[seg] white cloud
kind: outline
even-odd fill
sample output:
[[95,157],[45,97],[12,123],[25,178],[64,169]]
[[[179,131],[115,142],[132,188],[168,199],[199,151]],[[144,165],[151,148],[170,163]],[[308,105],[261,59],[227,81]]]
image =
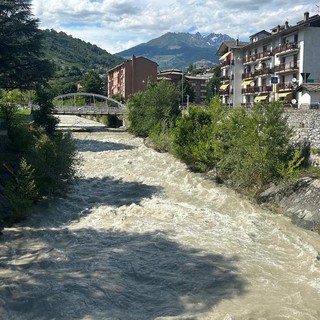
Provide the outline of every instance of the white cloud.
[[124,0],[57,0],[53,1],[43,0],[32,0],[33,13],[40,21],[40,27],[62,31],[75,37],[97,45],[111,53],[115,53],[160,36],[167,32],[185,32],[189,30],[202,33],[209,32],[224,33],[234,37],[239,36],[241,40],[247,41],[249,35],[264,29],[268,31],[273,27],[279,24],[283,24],[286,20],[292,25],[303,19],[303,13],[307,11],[312,15],[316,14],[317,7],[308,0],[285,1],[271,0],[227,0],[223,1],[213,0],[187,0],[183,1],[175,0]]

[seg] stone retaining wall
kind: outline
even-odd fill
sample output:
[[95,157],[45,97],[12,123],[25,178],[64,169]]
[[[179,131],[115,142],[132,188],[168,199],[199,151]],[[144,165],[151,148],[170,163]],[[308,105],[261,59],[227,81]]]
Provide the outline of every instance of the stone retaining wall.
[[310,142],[312,148],[320,148],[320,109],[286,109],[285,112],[288,118],[288,122],[289,126],[293,128],[295,132],[294,141],[304,141],[306,140]]

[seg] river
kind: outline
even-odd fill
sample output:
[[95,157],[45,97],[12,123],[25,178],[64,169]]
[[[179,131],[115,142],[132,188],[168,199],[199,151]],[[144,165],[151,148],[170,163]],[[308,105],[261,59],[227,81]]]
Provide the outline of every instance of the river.
[[[223,186],[219,186],[202,175],[191,172],[170,154],[158,153],[144,145],[143,140],[118,130],[100,130],[93,132],[73,132],[82,160],[82,176],[62,198],[39,204],[27,220],[13,227],[5,229],[0,239],[0,320],[76,319],[145,320],[186,319],[190,320],[277,319],[320,320],[320,235],[294,226],[286,217],[272,214]],[[91,121],[65,115],[60,126],[78,125],[99,126]]]

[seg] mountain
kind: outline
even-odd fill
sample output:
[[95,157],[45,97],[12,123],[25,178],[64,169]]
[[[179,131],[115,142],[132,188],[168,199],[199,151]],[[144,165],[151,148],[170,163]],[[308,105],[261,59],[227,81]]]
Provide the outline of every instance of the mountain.
[[45,57],[55,62],[57,66],[64,67],[66,66],[71,67],[73,66],[85,71],[93,69],[97,71],[105,72],[124,61],[123,58],[113,55],[95,45],[86,42],[75,38],[62,32],[58,32],[52,29],[50,30],[42,30],[43,34],[43,44]]
[[142,56],[158,63],[160,70],[170,69],[174,68],[183,69],[187,68],[191,64],[204,64],[211,65],[219,62],[216,52],[223,41],[234,41],[236,40],[225,34],[218,34],[212,33],[208,35],[202,35],[199,33],[194,34],[186,33],[175,33],[169,32],[161,36],[146,43],[143,43],[129,49],[116,53],[116,55],[127,59],[131,59],[132,55],[138,56]]

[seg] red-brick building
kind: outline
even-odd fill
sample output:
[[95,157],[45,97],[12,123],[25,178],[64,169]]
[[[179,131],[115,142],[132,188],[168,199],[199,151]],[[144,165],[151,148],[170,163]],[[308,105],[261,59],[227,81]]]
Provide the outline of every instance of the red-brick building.
[[108,71],[107,77],[108,83],[108,96],[111,97],[115,94],[119,94],[126,100],[132,94],[141,91],[145,90],[147,85],[148,81],[157,81],[157,72],[158,64],[155,62],[143,57],[136,57],[133,55],[131,60],[129,60],[119,65]]

